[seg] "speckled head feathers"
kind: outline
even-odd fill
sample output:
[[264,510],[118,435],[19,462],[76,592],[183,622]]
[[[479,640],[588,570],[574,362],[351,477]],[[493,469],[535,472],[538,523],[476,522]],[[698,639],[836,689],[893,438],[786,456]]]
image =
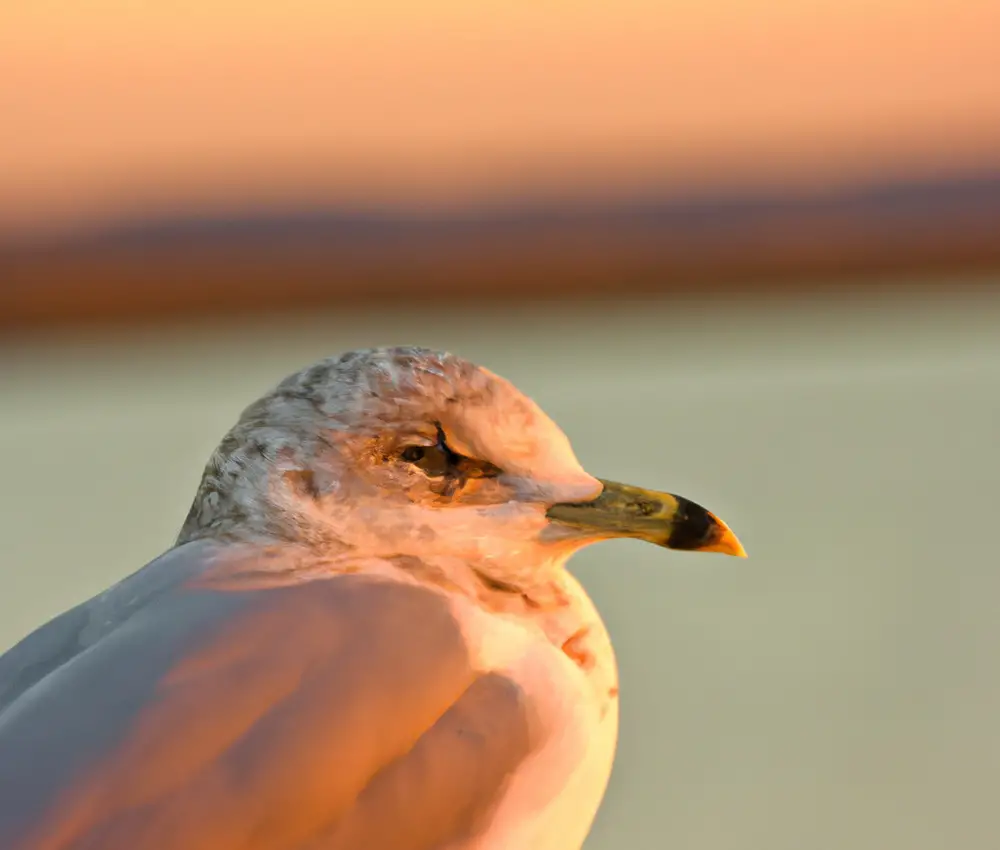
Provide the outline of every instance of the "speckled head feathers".
[[[518,501],[544,506],[545,502],[588,497],[600,489],[596,481],[581,469],[565,436],[537,405],[500,376],[454,355],[414,347],[365,349],[321,360],[288,377],[246,409],[210,459],[179,540],[258,533],[306,541],[319,540],[350,545],[362,519],[367,529],[380,524],[374,517],[376,507],[392,508],[397,519],[419,510],[423,527],[433,526],[431,517],[450,508],[474,507],[481,517],[486,509]],[[400,460],[402,450],[416,446],[429,450],[440,441],[449,456],[494,466],[500,474],[466,481],[455,477],[431,476]],[[382,528],[382,538],[395,536]]]

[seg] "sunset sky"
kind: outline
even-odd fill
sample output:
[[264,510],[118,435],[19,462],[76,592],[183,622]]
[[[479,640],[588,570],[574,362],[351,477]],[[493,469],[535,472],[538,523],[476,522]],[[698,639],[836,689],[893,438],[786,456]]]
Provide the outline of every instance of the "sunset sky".
[[376,0],[364,2],[185,0],[156,4],[125,0],[33,0],[6,4],[0,14],[0,110],[4,127],[0,168],[0,229],[43,227],[137,213],[391,201],[435,203],[527,193],[602,193],[753,182],[802,183],[1000,165],[1000,6],[993,0],[841,0],[821,3],[813,0],[632,0],[613,4],[588,0],[533,3]]

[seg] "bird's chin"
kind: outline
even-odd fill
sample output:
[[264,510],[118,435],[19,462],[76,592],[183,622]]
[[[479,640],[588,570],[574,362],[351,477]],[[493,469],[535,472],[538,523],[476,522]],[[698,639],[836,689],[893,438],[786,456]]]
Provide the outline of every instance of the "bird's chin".
[[552,521],[548,521],[538,535],[538,543],[545,548],[559,551],[568,556],[579,550],[602,540],[607,539],[607,535],[601,534]]

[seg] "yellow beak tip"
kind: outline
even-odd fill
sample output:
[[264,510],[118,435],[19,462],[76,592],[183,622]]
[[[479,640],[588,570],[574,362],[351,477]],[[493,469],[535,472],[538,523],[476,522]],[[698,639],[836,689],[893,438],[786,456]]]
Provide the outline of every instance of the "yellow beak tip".
[[741,558],[748,558],[748,555],[744,547],[734,538],[728,540],[724,539],[699,549],[702,552],[713,552]]
[[713,515],[714,520],[718,524],[720,532],[717,538],[709,545],[703,548],[702,551],[711,552],[716,552],[740,558],[747,558],[748,555],[743,545],[729,527],[723,522]]

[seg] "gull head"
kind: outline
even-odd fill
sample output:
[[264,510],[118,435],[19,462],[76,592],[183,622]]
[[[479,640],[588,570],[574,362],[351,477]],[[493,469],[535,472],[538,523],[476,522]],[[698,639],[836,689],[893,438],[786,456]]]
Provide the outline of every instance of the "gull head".
[[413,347],[360,350],[319,361],[290,376],[246,409],[210,459],[178,542],[201,538],[279,540],[320,548],[332,553],[354,551],[365,556],[458,559],[502,579],[515,579],[526,570],[562,564],[573,551],[592,542],[613,537],[636,537],[670,548],[744,555],[743,548],[725,524],[710,512],[681,497],[595,478],[582,468],[562,430],[532,401],[500,376],[454,355]]

